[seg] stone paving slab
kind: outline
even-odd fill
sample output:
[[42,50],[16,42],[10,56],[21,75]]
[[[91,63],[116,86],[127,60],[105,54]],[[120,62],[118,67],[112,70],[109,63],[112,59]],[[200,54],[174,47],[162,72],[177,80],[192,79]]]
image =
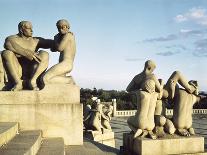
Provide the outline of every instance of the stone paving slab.
[[65,152],[66,154],[64,155],[119,155],[119,150],[105,145],[101,144],[97,142],[86,139],[84,139],[84,142],[82,146],[66,146],[65,148]]

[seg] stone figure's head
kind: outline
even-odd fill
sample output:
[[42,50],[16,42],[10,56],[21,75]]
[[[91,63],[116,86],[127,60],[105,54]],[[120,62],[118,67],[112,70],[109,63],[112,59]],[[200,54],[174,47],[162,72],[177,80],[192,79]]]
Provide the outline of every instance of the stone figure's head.
[[33,32],[32,27],[32,26],[31,22],[27,21],[21,21],[18,25],[18,30],[20,35],[26,37],[32,37]]
[[141,87],[143,91],[145,91],[151,94],[151,93],[155,92],[155,82],[153,80],[149,79],[147,80],[143,83]]
[[145,63],[144,70],[145,71],[149,73],[152,73],[156,67],[156,66],[155,62],[151,60],[147,60]]
[[56,24],[58,31],[60,34],[64,34],[68,33],[70,26],[68,21],[64,19],[60,19],[62,20],[58,20]]
[[195,80],[190,80],[188,83],[192,86],[194,87],[194,90],[193,94],[198,95],[199,94],[199,90],[197,89],[199,89],[198,82]]

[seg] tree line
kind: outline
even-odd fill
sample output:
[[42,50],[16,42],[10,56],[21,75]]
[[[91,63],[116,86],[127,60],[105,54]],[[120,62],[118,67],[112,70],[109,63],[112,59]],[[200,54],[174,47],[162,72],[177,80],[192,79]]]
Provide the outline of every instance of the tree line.
[[[136,109],[136,99],[135,95],[130,94],[123,90],[120,91],[116,90],[109,90],[97,89],[94,87],[93,89],[85,88],[81,88],[80,91],[80,97],[81,103],[85,104],[84,105],[88,104],[92,105],[93,101],[94,102],[92,98],[95,97],[96,97],[102,101],[100,102],[110,102],[113,100],[111,99],[116,99],[117,105],[117,110],[131,110]],[[194,107],[196,109],[202,109],[207,108],[207,99],[205,98],[201,100],[199,104],[195,104]],[[203,96],[207,96],[207,94],[203,92],[199,94]],[[168,107],[171,108],[173,107]]]

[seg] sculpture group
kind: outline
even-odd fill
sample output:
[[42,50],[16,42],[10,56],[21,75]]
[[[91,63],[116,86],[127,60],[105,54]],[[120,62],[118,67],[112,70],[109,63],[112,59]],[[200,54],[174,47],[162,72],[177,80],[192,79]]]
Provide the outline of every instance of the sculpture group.
[[[187,136],[194,135],[195,132],[192,126],[192,113],[193,105],[198,102],[201,98],[198,94],[198,86],[197,81],[187,81],[183,75],[178,71],[173,72],[165,85],[163,80],[156,77],[153,72],[156,67],[155,62],[149,60],[145,62],[144,70],[139,74],[135,76],[129,84],[126,90],[131,93],[136,95],[137,101],[137,112],[135,116],[131,116],[127,121],[130,128],[134,134],[134,138],[139,137],[145,137],[147,136],[155,140],[158,137],[162,137],[168,134],[172,135],[176,133],[181,136]],[[173,105],[173,117],[170,119],[165,116],[165,104],[167,103]],[[180,84],[183,88],[179,88]]]
[[104,132],[112,131],[110,124],[111,116],[113,108],[111,105],[106,106],[106,105],[101,104],[99,99],[92,104],[92,106],[88,105],[84,108],[84,125],[87,131],[88,130],[97,131],[101,133],[106,133]]
[[[71,72],[76,51],[75,38],[73,33],[69,31],[70,26],[67,20],[64,19],[57,21],[56,25],[58,30],[58,34],[54,36],[54,39],[46,39],[39,37],[32,37],[33,31],[31,22],[27,21],[21,21],[18,25],[18,34],[9,36],[5,40],[4,46],[5,50],[1,54],[1,64],[0,62],[1,79],[0,79],[2,90],[8,90],[17,91],[25,89],[38,90],[46,85],[50,83],[74,83],[73,77],[66,75]],[[48,66],[49,58],[49,53],[43,50],[39,50],[40,48],[49,49],[53,52],[60,52],[59,63],[53,66],[46,71]]]

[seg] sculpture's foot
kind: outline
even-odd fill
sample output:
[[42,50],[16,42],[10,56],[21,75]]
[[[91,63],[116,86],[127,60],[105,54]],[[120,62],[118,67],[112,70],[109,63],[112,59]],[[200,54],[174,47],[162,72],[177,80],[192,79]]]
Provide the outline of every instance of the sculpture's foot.
[[29,84],[31,90],[38,91],[40,89],[37,87],[36,80],[31,80]]
[[188,130],[190,134],[191,135],[195,135],[194,127],[193,129],[192,127],[188,129]]
[[149,131],[148,134],[151,139],[157,139],[157,136],[151,131]]
[[20,82],[16,84],[11,90],[12,91],[18,91],[23,89],[23,87],[22,82]]
[[164,127],[163,126],[159,127],[161,126],[156,126],[155,129],[155,133],[157,137],[164,137],[165,135]]
[[148,135],[148,131],[147,130],[143,130],[142,133],[143,134],[139,137],[143,138],[147,136]]
[[135,133],[133,139],[134,137],[134,139],[138,137],[142,134],[142,130],[141,129],[137,129],[137,131]]
[[190,136],[190,133],[185,129],[178,129],[178,134],[182,136]]

